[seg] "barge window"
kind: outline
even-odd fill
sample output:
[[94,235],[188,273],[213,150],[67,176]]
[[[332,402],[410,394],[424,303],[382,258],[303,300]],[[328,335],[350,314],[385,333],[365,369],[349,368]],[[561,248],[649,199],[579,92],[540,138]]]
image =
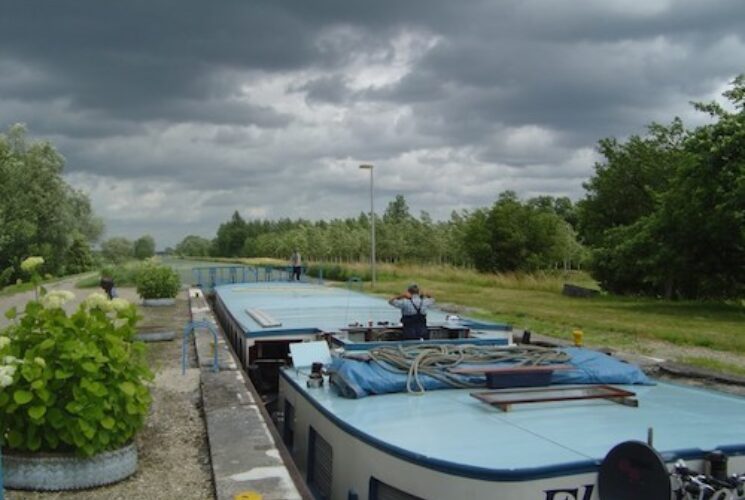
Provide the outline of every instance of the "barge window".
[[333,450],[331,446],[321,435],[317,433],[313,427],[309,427],[309,432],[308,455],[308,485],[318,500],[326,500],[331,498],[332,484],[333,456]]
[[294,407],[289,401],[285,400],[284,410],[283,431],[283,441],[289,450],[293,450],[294,440]]
[[370,483],[370,487],[369,496],[370,500],[424,500],[422,498],[412,495],[392,486],[389,485],[371,476]]

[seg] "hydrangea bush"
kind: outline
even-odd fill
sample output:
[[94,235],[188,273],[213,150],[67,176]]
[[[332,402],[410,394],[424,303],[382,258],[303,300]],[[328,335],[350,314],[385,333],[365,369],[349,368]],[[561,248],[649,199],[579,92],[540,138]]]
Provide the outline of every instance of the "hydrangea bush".
[[153,261],[149,261],[141,266],[136,275],[136,286],[138,294],[144,299],[151,299],[172,298],[176,297],[181,284],[179,274],[170,267],[164,265],[160,265]]
[[147,382],[153,378],[144,358],[145,345],[135,340],[136,308],[123,299],[110,300],[102,293],[92,294],[69,316],[61,306],[75,296],[67,291],[53,291],[27,303],[22,314],[12,308],[4,315],[14,321],[0,332],[0,442],[4,448],[19,451],[66,451],[85,456],[120,447],[129,442],[144,423],[151,399]]

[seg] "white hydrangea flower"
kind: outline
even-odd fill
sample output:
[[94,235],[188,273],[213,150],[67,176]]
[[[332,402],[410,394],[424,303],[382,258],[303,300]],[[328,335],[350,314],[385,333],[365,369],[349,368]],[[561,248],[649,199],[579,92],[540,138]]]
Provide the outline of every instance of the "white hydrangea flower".
[[12,384],[14,375],[16,371],[16,367],[11,365],[6,366],[0,366],[0,388],[7,387]]
[[71,292],[66,290],[55,290],[48,293],[41,298],[41,302],[44,307],[48,309],[60,308],[66,303],[74,299],[75,295]]
[[63,304],[61,297],[54,295],[46,295],[42,297],[40,301],[43,307],[47,309],[52,309],[61,308]]
[[96,292],[89,295],[85,300],[85,304],[90,308],[99,308],[105,311],[111,310],[111,305],[110,301],[106,295],[100,292]]
[[21,269],[29,273],[44,263],[44,258],[37,256],[32,256],[27,258],[21,263]]
[[0,370],[2,370],[4,374],[10,377],[13,377],[17,370],[17,367],[14,365],[9,365],[5,366],[0,366]]
[[10,344],[11,342],[10,338],[5,336],[0,336],[0,350],[4,348]]
[[130,307],[130,303],[125,299],[119,298],[115,298],[111,300],[111,305],[114,310],[119,311],[125,310]]
[[11,355],[10,355],[3,357],[3,361],[5,365],[12,365],[21,363],[21,360]]
[[32,271],[44,263],[44,258],[37,256],[32,256],[25,259],[21,264],[21,269],[28,272]]

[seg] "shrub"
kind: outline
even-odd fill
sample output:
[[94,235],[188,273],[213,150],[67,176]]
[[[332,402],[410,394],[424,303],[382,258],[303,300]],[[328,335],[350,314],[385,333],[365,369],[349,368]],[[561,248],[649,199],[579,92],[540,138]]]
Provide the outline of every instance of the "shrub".
[[334,281],[346,281],[351,278],[358,277],[364,281],[369,281],[371,277],[369,268],[363,269],[357,269],[349,265],[342,265],[331,263],[315,263],[307,266],[306,275],[314,277],[320,277],[322,269],[323,279]]
[[137,293],[144,299],[172,298],[176,296],[180,287],[180,275],[170,267],[156,264],[152,262],[148,262],[139,269],[136,276]]
[[110,302],[102,293],[93,294],[70,316],[60,306],[73,295],[65,291],[54,291],[28,302],[20,315],[14,307],[6,312],[6,317],[15,321],[0,333],[0,440],[6,449],[22,451],[66,451],[85,456],[120,447],[130,441],[143,424],[152,398],[145,382],[152,378],[144,357],[145,344],[135,341],[136,309],[121,298]]

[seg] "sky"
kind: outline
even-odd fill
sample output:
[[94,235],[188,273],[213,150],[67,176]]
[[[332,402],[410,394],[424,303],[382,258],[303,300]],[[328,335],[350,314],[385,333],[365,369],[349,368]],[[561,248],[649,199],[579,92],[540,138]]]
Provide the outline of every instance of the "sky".
[[689,127],[705,121],[689,102],[717,100],[737,74],[745,72],[745,0],[416,0],[338,1],[226,0],[217,2],[129,0],[124,2],[28,0],[0,0],[0,130],[25,122],[32,137],[51,141],[65,158],[66,181],[90,196],[94,210],[106,223],[105,237],[153,235],[159,248],[174,245],[189,233],[214,238],[217,228],[237,210],[247,219],[355,217],[369,208],[370,174],[358,165],[374,164],[375,208],[379,214],[397,194],[403,194],[415,216],[424,209],[435,219],[447,219],[452,211],[490,206],[502,191],[513,190],[523,199],[540,195],[584,197],[583,183],[593,174],[598,139],[643,134],[651,121],[666,123],[679,115]]

